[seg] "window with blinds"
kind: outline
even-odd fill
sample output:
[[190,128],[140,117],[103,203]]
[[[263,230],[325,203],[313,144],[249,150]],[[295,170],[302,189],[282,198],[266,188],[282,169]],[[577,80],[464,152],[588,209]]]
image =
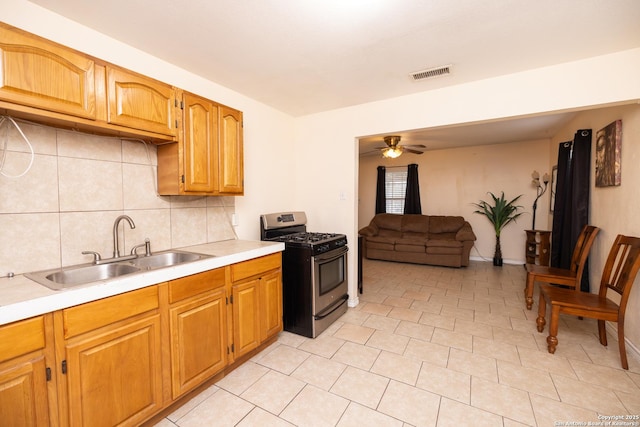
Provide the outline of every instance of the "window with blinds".
[[404,210],[405,199],[407,180],[407,167],[395,168],[391,171],[387,170],[385,173],[385,184],[386,206],[386,212],[389,213],[403,214]]

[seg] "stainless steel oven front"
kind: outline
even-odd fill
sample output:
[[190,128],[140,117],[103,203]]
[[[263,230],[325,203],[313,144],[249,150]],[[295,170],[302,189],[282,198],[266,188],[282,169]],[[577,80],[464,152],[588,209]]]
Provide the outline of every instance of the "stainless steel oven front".
[[348,293],[348,281],[347,260],[348,246],[343,246],[312,257],[313,268],[312,281],[312,307],[314,322],[314,336],[321,332],[336,319],[346,312],[347,308]]

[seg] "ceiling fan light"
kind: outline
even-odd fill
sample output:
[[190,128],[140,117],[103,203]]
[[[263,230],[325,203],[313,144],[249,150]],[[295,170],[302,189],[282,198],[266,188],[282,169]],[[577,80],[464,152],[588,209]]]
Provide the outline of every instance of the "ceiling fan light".
[[402,148],[400,147],[396,147],[392,148],[387,148],[382,151],[382,155],[387,158],[396,158],[400,156],[403,152]]

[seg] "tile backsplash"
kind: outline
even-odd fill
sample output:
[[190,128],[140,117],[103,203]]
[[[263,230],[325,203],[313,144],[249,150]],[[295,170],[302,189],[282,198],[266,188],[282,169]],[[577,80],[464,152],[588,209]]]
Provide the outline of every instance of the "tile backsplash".
[[156,251],[236,238],[231,221],[235,201],[234,197],[205,197],[159,196],[156,189],[157,159],[157,147],[138,141],[92,135],[29,123],[15,120],[33,147],[34,153],[32,166],[24,176],[18,178],[6,177],[19,175],[30,166],[31,156],[27,143],[9,120],[5,120],[0,127],[0,238],[0,278],[10,272],[17,274],[92,261],[91,255],[81,255],[82,251],[97,251],[105,258],[111,257],[113,250],[113,222],[119,215],[128,214],[135,223],[135,229],[130,229],[125,220],[119,228],[121,253],[128,254],[132,247],[143,242],[148,237],[151,242],[152,251]]

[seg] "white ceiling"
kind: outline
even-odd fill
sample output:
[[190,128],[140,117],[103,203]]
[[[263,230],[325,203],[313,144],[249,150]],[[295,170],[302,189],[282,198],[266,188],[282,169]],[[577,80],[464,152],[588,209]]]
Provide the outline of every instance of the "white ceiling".
[[[629,49],[640,46],[640,0],[227,0],[30,0],[34,3],[178,66],[294,116],[302,115],[354,105]],[[451,64],[451,75],[415,82],[409,78],[410,72]],[[536,129],[542,133],[548,132],[547,121],[555,123],[567,117],[554,115],[538,122],[513,122],[515,129]],[[449,128],[446,135],[430,134],[428,144],[432,149],[435,139],[452,137]],[[488,128],[463,127],[458,131],[471,130],[477,135]],[[509,139],[518,140],[518,133]]]
[[[496,144],[538,140],[551,138],[568,122],[578,113],[569,112],[565,113],[549,114],[530,117],[464,125],[398,132],[392,134],[401,136],[400,145],[412,145],[421,144],[427,147],[423,151],[478,145]],[[379,152],[378,148],[386,146],[383,139],[384,135],[373,135],[360,138],[359,151],[361,155],[372,155]],[[403,155],[411,156],[410,152]]]

